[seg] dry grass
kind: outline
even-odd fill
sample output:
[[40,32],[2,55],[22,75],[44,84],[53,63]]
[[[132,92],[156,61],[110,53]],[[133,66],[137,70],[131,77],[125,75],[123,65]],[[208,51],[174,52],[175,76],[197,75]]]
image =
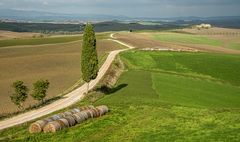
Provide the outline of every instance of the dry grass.
[[10,39],[19,38],[32,38],[34,36],[38,36],[41,34],[37,33],[24,32],[18,33],[20,32],[16,32],[6,31],[0,30],[0,40]]
[[[50,98],[58,95],[62,93],[67,89],[76,83],[81,77],[80,68],[81,46],[81,41],[74,42],[62,44],[49,45],[29,46],[20,46],[5,48],[0,49],[0,91],[1,89],[0,98],[1,98],[0,102],[1,114],[5,113],[9,113],[18,110],[11,102],[9,97],[11,93],[11,83],[17,80],[22,80],[30,87],[32,87],[32,83],[39,79],[48,79],[50,82],[50,86],[47,97]],[[102,40],[97,41],[97,48],[99,57],[103,58],[103,57],[107,52],[121,48],[123,48],[122,46],[114,42],[107,40]],[[35,102],[30,97],[26,102],[25,106],[33,105]]]

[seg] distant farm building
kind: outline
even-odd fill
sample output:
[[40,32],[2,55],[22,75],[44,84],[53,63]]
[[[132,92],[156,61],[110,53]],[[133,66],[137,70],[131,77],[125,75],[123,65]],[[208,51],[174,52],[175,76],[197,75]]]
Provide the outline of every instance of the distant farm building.
[[210,24],[199,24],[201,25],[196,25],[196,28],[200,30],[201,29],[208,29],[212,27]]

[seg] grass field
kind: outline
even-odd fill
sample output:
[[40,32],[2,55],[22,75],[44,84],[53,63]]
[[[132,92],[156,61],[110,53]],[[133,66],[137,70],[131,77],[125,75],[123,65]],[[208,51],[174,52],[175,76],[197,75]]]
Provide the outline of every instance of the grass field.
[[[111,108],[111,112],[105,116],[97,119],[90,120],[74,127],[60,131],[55,134],[29,134],[27,130],[29,123],[25,124],[20,127],[11,128],[4,131],[0,132],[0,137],[5,138],[9,138],[3,140],[24,141],[93,141],[143,141],[182,141],[186,142],[195,141],[226,141],[236,142],[240,140],[240,103],[240,95],[239,80],[233,79],[231,73],[239,77],[239,72],[234,72],[234,70],[238,70],[240,66],[239,56],[235,55],[230,55],[207,53],[185,53],[163,52],[129,51],[121,54],[121,59],[125,62],[127,71],[122,74],[115,87],[118,88],[114,93],[106,95],[94,103],[94,105],[106,104]],[[221,69],[213,67],[213,63],[216,66],[221,66]],[[230,73],[225,74],[226,70]],[[78,105],[85,103],[81,102]],[[190,61],[195,63],[189,63]]]
[[199,44],[215,46],[222,46],[223,44],[224,43],[220,40],[214,39],[212,39],[208,37],[196,35],[188,34],[172,33],[161,33],[154,35],[154,38],[160,41],[167,42],[173,42],[182,43],[195,44]]
[[[51,98],[61,94],[74,85],[74,84],[79,81],[81,77],[80,65],[81,49],[81,41],[77,41],[75,42],[46,45],[19,46],[0,48],[0,91],[1,89],[0,96],[0,114],[9,113],[18,110],[11,101],[9,97],[12,91],[11,86],[12,83],[17,80],[22,80],[32,89],[32,83],[40,79],[48,79],[50,82],[50,86],[47,98]],[[98,35],[97,38],[99,39],[97,43],[97,47],[100,63],[103,63],[106,57],[108,52],[114,50],[119,49],[124,47],[112,41],[103,39],[105,35]],[[32,105],[36,102],[29,97],[25,104],[26,108],[27,106]],[[37,44],[37,42],[33,44]]]

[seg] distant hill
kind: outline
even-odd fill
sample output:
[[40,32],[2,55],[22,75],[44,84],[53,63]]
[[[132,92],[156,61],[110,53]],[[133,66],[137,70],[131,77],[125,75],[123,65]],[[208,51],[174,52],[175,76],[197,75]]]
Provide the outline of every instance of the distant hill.
[[240,28],[240,16],[218,17],[196,17],[192,16],[188,17],[180,17],[162,18],[158,18],[138,17],[138,18],[123,16],[104,15],[98,14],[66,14],[35,11],[14,10],[8,9],[0,9],[0,30],[21,31],[19,32],[30,31],[40,32],[51,31],[65,31],[70,32],[77,31],[77,32],[82,30],[83,23],[90,21],[95,23],[95,27],[96,31],[116,31],[133,29],[134,30],[153,30],[164,29],[185,27],[203,23],[208,23],[214,26],[226,28]]
[[124,16],[100,15],[101,14],[73,14],[55,13],[46,12],[36,11],[28,11],[20,10],[4,9],[0,9],[0,19],[8,19],[22,21],[41,22],[56,22],[72,20],[77,21],[83,21],[81,22],[88,21],[106,21],[116,19],[123,20],[127,20],[131,18]]

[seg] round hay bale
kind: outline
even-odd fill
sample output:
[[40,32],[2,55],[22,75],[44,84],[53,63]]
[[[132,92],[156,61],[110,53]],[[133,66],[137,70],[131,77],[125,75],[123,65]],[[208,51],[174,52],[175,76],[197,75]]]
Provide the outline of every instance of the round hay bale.
[[75,125],[76,123],[75,118],[74,120],[73,116],[65,116],[67,117],[63,117],[68,121],[70,127]]
[[51,118],[45,118],[42,120],[49,122],[55,121]]
[[63,123],[65,127],[70,127],[69,124],[68,120],[64,118],[62,118],[58,120],[61,121]]
[[98,108],[96,108],[98,111],[100,115],[100,116],[104,115],[104,111],[102,109]]
[[66,127],[64,122],[59,120],[56,120],[56,122],[58,122],[61,126],[61,128],[65,128]]
[[66,116],[64,113],[59,113],[58,115],[62,118]]
[[87,112],[84,111],[80,113],[82,114],[80,115],[84,116],[85,120],[87,120],[89,118]]
[[82,111],[87,110],[89,108],[86,106],[81,107],[79,108],[81,112]]
[[39,120],[35,122],[30,125],[29,130],[30,133],[39,133],[43,130],[44,126],[49,122],[45,120]]
[[76,109],[72,109],[71,112],[74,114],[80,112],[80,109],[74,108]]
[[94,116],[93,112],[90,110],[86,110],[84,111],[88,114],[88,118],[93,118]]
[[72,112],[67,111],[63,113],[63,115],[68,116],[72,115]]
[[93,116],[96,117],[100,117],[100,112],[95,108],[93,109],[91,110],[93,110],[95,115]]
[[107,106],[103,105],[101,106],[95,107],[103,111],[104,113],[104,114],[108,112],[109,110]]
[[90,110],[93,114],[94,119],[96,116],[97,118],[97,111],[93,109],[90,109]]
[[50,117],[54,120],[57,120],[61,118],[63,118],[59,115],[57,114]]
[[79,114],[74,114],[73,116],[76,122],[79,123],[83,122],[85,119],[85,117]]
[[93,108],[96,108],[92,105],[88,105],[90,106],[84,106],[79,108],[81,111],[86,110]]
[[55,121],[51,122],[49,122],[43,129],[44,133],[50,132],[54,132],[53,133],[58,131],[62,129],[61,123],[60,125],[59,122]]

